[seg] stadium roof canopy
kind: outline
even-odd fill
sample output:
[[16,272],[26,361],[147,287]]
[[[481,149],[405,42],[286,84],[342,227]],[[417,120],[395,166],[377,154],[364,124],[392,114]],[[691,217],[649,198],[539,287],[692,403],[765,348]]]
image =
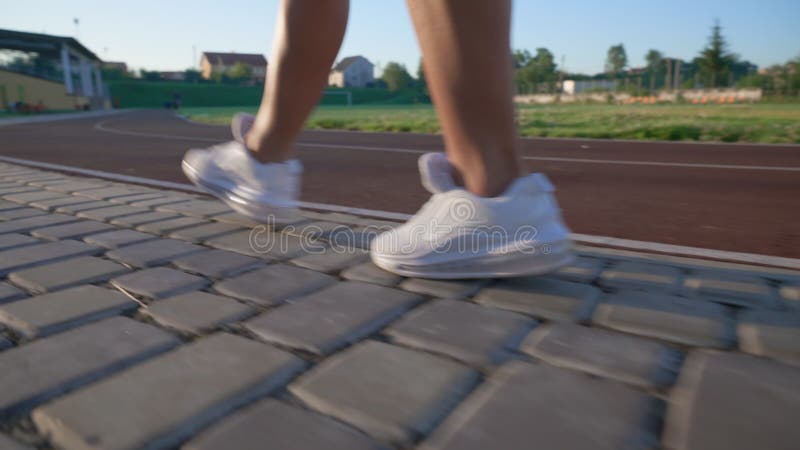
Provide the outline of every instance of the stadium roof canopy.
[[6,49],[38,53],[44,56],[58,58],[61,52],[62,46],[66,44],[73,52],[93,61],[101,62],[100,58],[74,38],[59,36],[10,30],[4,29],[0,29],[0,49]]

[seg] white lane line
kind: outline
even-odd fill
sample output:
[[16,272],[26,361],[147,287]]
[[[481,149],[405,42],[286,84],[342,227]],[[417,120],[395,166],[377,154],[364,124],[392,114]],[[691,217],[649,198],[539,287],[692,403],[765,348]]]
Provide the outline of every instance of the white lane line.
[[[603,236],[580,234],[573,233],[571,236],[576,242],[624,249],[628,249],[692,257],[700,257],[724,261],[737,262],[795,269],[800,269],[800,259],[788,258],[757,254],[726,251],[653,242],[632,240]],[[206,194],[204,191],[192,185],[144,178],[70,166],[26,160],[12,157],[0,156],[0,161],[16,164],[113,180],[170,189],[174,189]],[[309,202],[300,202],[301,207],[333,212],[347,213],[397,221],[404,221],[409,219],[412,215],[402,213]]]
[[[726,170],[741,170],[787,172],[800,172],[800,167],[764,166],[694,163],[682,163],[628,160],[612,160],[581,158],[533,156],[523,156],[524,160],[559,162],[582,164],[628,165],[639,166],[695,168]],[[323,148],[349,151],[373,151],[408,154],[422,154],[437,150],[426,150],[371,146],[328,144],[298,142],[297,146],[307,148]],[[105,125],[109,120],[96,123],[93,127],[97,130],[116,134],[132,136],[157,138],[173,140],[187,140],[219,143],[219,139],[150,133],[144,133],[110,128]]]

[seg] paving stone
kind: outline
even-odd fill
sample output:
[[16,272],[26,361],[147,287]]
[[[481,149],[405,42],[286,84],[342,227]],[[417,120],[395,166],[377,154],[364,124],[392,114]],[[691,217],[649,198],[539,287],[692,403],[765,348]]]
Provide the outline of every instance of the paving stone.
[[0,322],[29,339],[52,334],[136,309],[139,305],[118,292],[94,286],[86,285],[13,302],[0,306]]
[[159,199],[166,198],[168,194],[161,192],[150,192],[146,193],[142,193],[110,198],[109,201],[113,203],[131,204],[132,203],[147,200]]
[[487,280],[436,280],[417,278],[410,278],[400,282],[400,287],[405,290],[418,293],[445,299],[459,299],[472,296],[487,284]]
[[618,383],[558,368],[515,361],[505,365],[454,411],[419,448],[426,450],[482,450],[486,449],[525,450],[536,448],[582,450],[606,450],[655,448],[657,441],[653,430],[642,424],[653,409],[653,401],[643,393]]
[[25,293],[19,289],[9,284],[4,282],[0,282],[0,304],[5,303],[11,302],[26,297]]
[[477,381],[477,373],[458,363],[421,352],[374,341],[366,341],[324,361],[288,387],[291,392],[312,408],[362,429],[372,436],[391,444],[406,445],[433,428],[439,421],[472,387]]
[[47,186],[46,189],[61,192],[65,192],[70,193],[83,190],[96,189],[104,186],[108,186],[109,182],[87,181],[72,181],[64,183]]
[[394,341],[409,346],[447,355],[468,364],[488,369],[507,358],[510,350],[514,350],[536,322],[528,317],[510,312],[454,300],[438,300],[415,309],[385,331]]
[[39,243],[43,242],[39,240],[27,235],[16,233],[9,233],[5,234],[0,234],[0,250],[6,250]]
[[556,277],[587,284],[592,283],[599,275],[605,265],[605,261],[595,258],[579,256],[574,262],[560,269],[552,274]]
[[98,247],[77,241],[69,240],[66,240],[32,245],[0,252],[0,275],[4,275],[10,272],[23,269],[47,262],[56,262],[65,259],[82,256],[91,256],[99,253],[103,250]]
[[161,221],[144,224],[137,227],[138,230],[161,235],[166,235],[172,232],[186,228],[210,223],[208,221],[192,217],[179,217],[177,218],[169,219]]
[[23,206],[15,202],[13,202],[5,200],[0,200],[0,211],[16,210],[17,209],[23,208]]
[[155,327],[123,317],[115,317],[68,331],[52,337],[41,339],[4,351],[0,355],[0,416],[6,417],[23,411],[72,389],[82,386],[118,370],[166,350],[178,344],[178,340],[171,335]]
[[215,221],[238,225],[241,227],[251,228],[265,224],[254,220],[244,216],[236,212],[233,211],[225,213],[219,214],[213,216],[213,220]]
[[709,296],[710,300],[732,305],[748,307],[758,307],[779,308],[779,303],[773,295],[772,289],[765,280],[754,276],[724,272],[698,271],[685,278],[684,286],[697,294]]
[[45,212],[38,209],[25,207],[20,208],[3,210],[0,214],[0,220],[9,221],[17,219],[21,219],[33,217],[38,216],[44,216]]
[[31,233],[32,235],[43,239],[51,240],[74,239],[80,239],[87,236],[115,229],[115,228],[105,223],[86,220],[77,222],[34,229]]
[[596,328],[591,328],[569,323],[553,323],[536,328],[520,347],[522,351],[555,366],[578,370],[599,376],[613,379],[645,388],[655,388],[671,384],[675,379],[681,360],[681,353],[659,342]]
[[318,271],[330,273],[337,273],[343,269],[363,262],[369,260],[369,255],[366,251],[355,249],[346,249],[336,250],[328,248],[323,251],[318,253],[310,253],[291,260],[290,262],[296,265]]
[[131,245],[109,251],[106,256],[132,266],[140,268],[162,264],[181,257],[204,250],[204,248],[199,246],[181,241],[168,239],[159,239]]
[[33,450],[33,448],[18,442],[7,436],[3,434],[0,434],[0,449],[7,450]]
[[172,264],[187,272],[196,273],[213,278],[222,278],[234,276],[247,271],[264,266],[263,260],[233,252],[215,249],[189,255],[172,261]]
[[67,177],[66,176],[59,178],[55,178],[44,180],[37,180],[29,182],[29,184],[35,186],[44,188],[48,186],[55,185],[64,184],[62,183],[70,182],[76,179],[72,177]]
[[49,211],[53,211],[61,207],[66,206],[77,205],[91,203],[98,203],[88,198],[69,196],[68,197],[64,197],[35,201],[30,203],[30,206]]
[[69,198],[63,194],[51,191],[35,191],[16,194],[10,194],[3,197],[16,203],[27,204],[35,201],[60,198]]
[[125,216],[152,212],[149,209],[141,207],[135,207],[127,205],[117,205],[104,208],[100,208],[83,211],[77,213],[77,216],[94,220],[103,221],[109,221],[113,219]]
[[106,201],[96,201],[85,202],[73,204],[69,204],[61,206],[55,209],[56,212],[68,214],[76,214],[80,212],[87,211],[94,209],[98,209],[115,206],[114,204]]
[[111,284],[128,292],[153,299],[159,299],[194,290],[202,289],[208,285],[209,281],[204,278],[188,274],[178,270],[164,267],[158,267],[139,271],[112,279]]
[[282,232],[297,236],[311,236],[326,239],[339,232],[352,232],[353,230],[348,226],[340,223],[324,221],[313,221],[315,222],[304,223],[288,227],[282,230]]
[[360,432],[328,417],[272,399],[266,399],[225,419],[220,423],[213,426],[182,447],[183,450],[217,450],[223,448],[242,450],[283,450],[292,449],[315,450],[379,450],[383,448]]
[[58,214],[49,214],[25,218],[21,218],[0,222],[0,234],[9,233],[21,233],[28,232],[34,229],[55,225],[73,222],[79,220],[71,216]]
[[488,306],[511,310],[546,319],[564,321],[586,320],[590,315],[600,291],[592,286],[544,277],[527,277],[504,280],[481,290],[474,299],[479,303]]
[[30,186],[16,185],[18,186],[4,187],[0,188],[0,196],[3,196],[9,194],[29,192],[33,192],[40,191],[40,189],[35,187]]
[[82,284],[89,284],[107,280],[126,273],[130,270],[126,267],[114,262],[95,257],[85,256],[65,260],[51,264],[43,265],[11,273],[8,278],[14,283],[36,293],[50,292]]
[[377,233],[373,230],[354,230],[351,232],[343,232],[335,233],[328,238],[332,244],[349,248],[353,247],[368,250],[372,241],[379,233]]
[[366,282],[388,286],[396,286],[403,278],[403,277],[384,270],[376,266],[370,261],[348,268],[341,273],[342,277],[349,280]]
[[780,294],[782,298],[790,302],[794,306],[800,306],[800,283],[784,283],[780,288]]
[[667,295],[643,292],[625,292],[617,295],[611,295],[604,297],[594,313],[593,322],[600,325],[617,330],[692,346],[719,347],[729,347],[733,342],[732,322],[728,310],[723,306],[708,302]]
[[336,282],[336,278],[328,275],[302,268],[295,267],[283,264],[274,264],[261,269],[249,272],[239,276],[216,283],[213,288],[222,294],[249,301],[265,306],[274,306],[288,299],[305,295]]
[[99,188],[76,191],[74,191],[74,194],[99,200],[108,200],[117,197],[130,196],[128,195],[139,194],[150,191],[149,189],[137,186],[128,185],[124,187],[118,186],[110,186]]
[[267,231],[261,232],[257,231],[253,232],[247,230],[214,237],[204,243],[213,247],[267,259],[277,259],[277,260],[294,258],[306,253],[306,250],[316,251],[324,249],[323,245],[316,243],[309,247],[307,242],[299,238],[282,233]]
[[187,202],[174,203],[156,206],[156,210],[177,213],[189,216],[201,218],[209,217],[232,211],[230,207],[219,201],[213,200],[191,200]]
[[615,286],[617,285],[667,289],[674,288],[678,286],[682,277],[682,271],[675,267],[657,264],[653,264],[630,261],[621,261],[602,271],[600,275],[600,279],[603,284]]
[[197,430],[241,406],[282,386],[305,366],[301,360],[281,350],[237,336],[221,333],[197,341],[132,368],[82,390],[67,395],[32,412],[34,423],[57,447],[70,449],[86,447],[88,441],[94,449],[128,449],[139,448],[158,449],[174,448]]
[[165,299],[150,305],[142,311],[164,326],[179,330],[186,333],[199,334],[213,329],[222,324],[241,320],[255,312],[253,308],[226,297],[199,291],[183,294]]
[[114,249],[126,246],[153,240],[157,238],[153,235],[131,230],[117,230],[113,231],[97,234],[86,237],[84,240],[88,243],[110,249]]
[[112,219],[110,223],[115,225],[129,227],[135,227],[150,223],[173,219],[178,217],[176,214],[172,213],[150,211],[138,214],[126,215]]
[[132,206],[155,207],[163,205],[171,204],[190,201],[197,198],[192,196],[187,195],[177,194],[168,194],[166,197],[150,199],[148,200],[139,200],[131,203]]
[[664,447],[679,450],[687,449],[712,450],[767,449],[796,449],[800,438],[800,430],[796,419],[800,413],[800,369],[775,362],[745,355],[707,351],[691,352],[685,364],[677,385],[672,391],[665,422]]
[[310,295],[289,301],[289,304],[270,311],[246,322],[245,327],[264,340],[319,355],[328,354],[346,345],[360,340],[377,331],[403,314],[422,299],[417,295],[376,285],[357,282],[342,282],[318,291]]
[[185,227],[172,232],[169,236],[172,238],[184,240],[197,243],[203,242],[208,239],[233,232],[242,231],[242,227],[234,224],[213,222],[213,223],[202,221],[200,225]]
[[740,312],[737,332],[740,346],[742,351],[753,354],[778,359],[791,364],[800,365],[800,311],[794,310],[788,311],[750,310]]

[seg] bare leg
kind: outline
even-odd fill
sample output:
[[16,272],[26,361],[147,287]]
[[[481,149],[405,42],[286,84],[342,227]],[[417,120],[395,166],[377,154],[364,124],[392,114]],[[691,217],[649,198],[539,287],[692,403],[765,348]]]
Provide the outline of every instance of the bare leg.
[[262,101],[253,126],[246,138],[247,147],[253,151],[256,158],[262,162],[278,162],[286,160],[291,154],[293,142],[311,111],[318,102],[344,35],[349,9],[349,0],[283,0],[276,25],[275,38]]
[[467,190],[480,196],[495,196],[502,193],[521,172],[513,104],[512,66],[510,52],[510,28],[511,0],[407,0],[421,46],[426,78],[441,122],[448,158],[455,167]]

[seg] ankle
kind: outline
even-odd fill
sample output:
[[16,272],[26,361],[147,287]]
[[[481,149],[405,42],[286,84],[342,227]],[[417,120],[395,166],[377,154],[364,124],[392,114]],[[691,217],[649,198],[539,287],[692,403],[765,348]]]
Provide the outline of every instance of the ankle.
[[504,193],[513,182],[523,174],[519,167],[513,165],[509,167],[480,167],[470,170],[466,170],[456,169],[457,177],[466,190],[475,195],[483,197],[496,197]]
[[291,153],[291,145],[290,143],[275,139],[268,135],[252,131],[245,136],[245,146],[250,151],[253,158],[262,163],[278,163],[286,161],[289,157]]

